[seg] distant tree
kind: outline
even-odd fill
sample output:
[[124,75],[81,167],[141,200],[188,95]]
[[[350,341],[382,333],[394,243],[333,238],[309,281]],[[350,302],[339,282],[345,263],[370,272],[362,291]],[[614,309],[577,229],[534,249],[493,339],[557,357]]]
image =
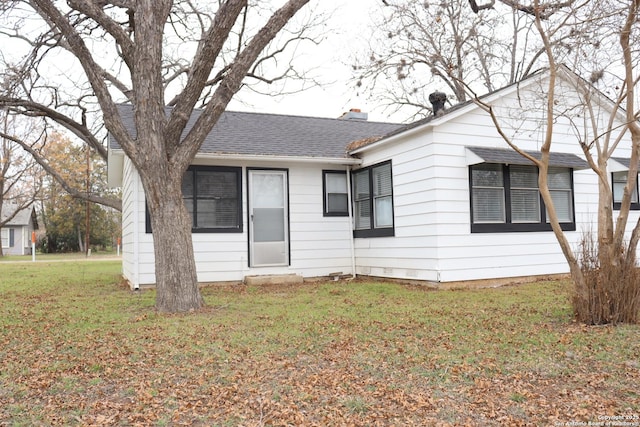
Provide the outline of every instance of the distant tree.
[[[17,42],[28,43],[31,49],[16,72],[24,90],[18,95],[0,96],[0,104],[29,116],[45,116],[72,132],[97,152],[104,153],[104,146],[89,125],[91,106],[97,103],[106,128],[118,141],[140,176],[153,228],[157,294],[156,305],[159,311],[186,311],[201,308],[203,301],[198,287],[191,232],[191,220],[183,201],[181,191],[182,177],[203,142],[236,92],[249,80],[271,81],[295,74],[289,60],[278,61],[282,53],[292,52],[300,40],[308,39],[306,26],[284,27],[309,0],[287,0],[276,11],[270,3],[239,0],[204,2],[157,0],[68,1],[63,3],[52,0],[7,0],[0,3],[4,23],[2,33]],[[56,74],[56,68],[40,66],[53,55],[56,59],[56,67],[62,67],[65,61],[78,66],[68,74],[63,73],[57,78],[77,82],[75,89],[65,94],[42,77]],[[116,99],[129,101],[134,107],[136,132],[134,136],[128,132],[116,108]],[[182,134],[197,104],[204,110],[187,135]],[[282,62],[286,66],[274,77],[264,75]],[[167,114],[165,108],[168,104],[174,108]],[[29,20],[30,26],[20,25]]]
[[[87,160],[87,147],[76,143],[58,133],[50,135],[43,149],[39,151],[39,155],[56,165],[57,178],[48,175],[44,185],[41,215],[46,234],[39,244],[44,252],[86,252],[87,214],[89,214],[89,226],[90,236],[88,241],[92,246],[109,247],[118,236],[120,214],[113,209],[72,196],[72,194],[83,193],[89,191],[92,195],[105,198],[114,192],[106,188],[106,163],[92,152]],[[66,183],[64,187],[60,184],[60,180]]]

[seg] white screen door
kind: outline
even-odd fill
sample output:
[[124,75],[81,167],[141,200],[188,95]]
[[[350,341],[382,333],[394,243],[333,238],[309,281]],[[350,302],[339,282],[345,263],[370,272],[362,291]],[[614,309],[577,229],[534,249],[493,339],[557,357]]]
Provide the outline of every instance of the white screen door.
[[275,170],[249,170],[249,211],[250,243],[250,258],[252,267],[289,265],[289,261],[287,179],[287,171]]

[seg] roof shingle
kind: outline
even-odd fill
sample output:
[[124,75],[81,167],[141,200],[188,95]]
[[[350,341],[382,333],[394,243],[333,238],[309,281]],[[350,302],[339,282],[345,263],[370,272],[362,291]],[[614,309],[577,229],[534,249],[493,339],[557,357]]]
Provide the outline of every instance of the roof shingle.
[[[348,158],[346,146],[353,141],[374,137],[381,137],[404,126],[401,124],[365,121],[257,113],[225,111],[203,143],[199,153],[229,155],[304,157],[333,158]],[[135,128],[132,104],[121,104],[117,108],[130,134],[135,135]],[[203,110],[195,110],[186,126],[184,135],[189,131]],[[120,148],[117,142],[110,138],[110,147],[116,149]]]

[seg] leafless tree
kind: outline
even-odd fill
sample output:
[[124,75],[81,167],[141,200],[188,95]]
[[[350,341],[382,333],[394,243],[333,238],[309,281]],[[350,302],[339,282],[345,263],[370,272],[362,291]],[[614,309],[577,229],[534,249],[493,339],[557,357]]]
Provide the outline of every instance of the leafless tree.
[[419,1],[398,0],[387,2],[387,7],[383,7],[374,25],[368,51],[357,59],[353,67],[357,86],[395,111],[401,110],[419,116],[431,113],[431,105],[428,101],[428,95],[436,90],[444,91],[450,96],[452,104],[467,100],[467,94],[462,81],[470,84],[478,94],[489,92],[514,82],[531,72],[542,52],[540,43],[530,37],[534,19],[503,6],[500,10],[475,14],[469,13],[469,0],[437,1]]
[[[15,143],[10,139],[1,136],[7,132],[16,133],[29,133],[28,124],[19,124],[17,119],[10,117],[6,111],[0,110],[0,126],[2,130],[0,134],[0,230],[8,224],[23,210],[32,207],[39,196],[42,183],[42,172],[37,163]],[[0,245],[0,257],[3,257],[2,245]]]
[[[640,219],[636,223],[629,236],[628,225],[632,195],[637,184],[640,155],[640,109],[637,104],[638,95],[640,52],[636,47],[640,41],[640,0],[583,2],[552,8],[536,0],[526,12],[532,14],[549,65],[548,80],[542,92],[540,109],[545,118],[542,124],[545,134],[541,149],[542,157],[537,159],[524,152],[506,131],[507,127],[492,105],[476,95],[473,100],[490,114],[499,133],[512,148],[538,166],[540,192],[547,207],[552,228],[568,263],[575,288],[573,300],[577,320],[590,324],[638,322],[640,314],[640,288],[636,257],[638,242],[640,238]],[[560,227],[547,180],[555,126],[559,119],[568,120],[573,126],[575,135],[592,170],[597,175],[599,195],[597,241],[591,244],[588,238],[582,242],[582,253],[577,253]],[[631,156],[617,216],[613,212],[613,188],[610,180],[608,167],[615,150],[623,144],[625,134]],[[563,62],[571,65],[573,69],[586,75],[582,78],[573,79],[572,97],[558,92],[558,73],[567,72]],[[553,40],[568,34],[575,43],[568,43],[566,37],[563,43],[554,44]],[[599,83],[604,86],[603,90],[596,90]],[[616,126],[622,120],[623,127]],[[605,99],[603,92],[611,97]]]
[[[20,96],[0,97],[0,105],[29,116],[45,116],[78,137],[103,156],[104,147],[92,115],[100,112],[106,130],[116,139],[139,173],[144,190],[154,232],[157,298],[157,310],[173,312],[197,309],[204,304],[198,288],[191,233],[191,221],[181,196],[182,176],[227,105],[239,89],[252,79],[277,80],[293,74],[291,67],[277,68],[268,63],[270,55],[281,49],[287,52],[308,35],[301,27],[286,26],[310,0],[288,0],[278,9],[272,9],[271,3],[242,0],[207,2],[184,0],[69,0],[63,3],[52,0],[2,1],[3,14],[7,20],[3,26],[4,34],[31,46],[31,52],[17,69],[23,91]],[[128,132],[116,108],[117,99],[133,103],[137,137]],[[61,69],[65,72],[59,78],[77,82],[67,93],[42,78]],[[203,112],[186,136],[182,134],[195,106],[203,107]],[[76,67],[64,70],[65,61]],[[267,71],[276,72],[272,77],[264,77]],[[56,63],[46,62],[55,54]],[[168,115],[165,108],[168,104],[173,107]],[[32,24],[35,16],[39,17],[37,24]]]

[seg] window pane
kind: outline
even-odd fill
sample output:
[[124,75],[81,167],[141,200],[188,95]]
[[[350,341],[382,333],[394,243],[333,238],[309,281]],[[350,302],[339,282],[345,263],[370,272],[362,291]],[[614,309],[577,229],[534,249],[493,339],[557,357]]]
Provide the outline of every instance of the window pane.
[[370,198],[369,183],[369,171],[367,170],[362,172],[354,173],[354,196],[356,201]]
[[326,191],[329,193],[347,193],[347,186],[346,173],[326,173],[325,176]]
[[613,182],[613,201],[616,202],[620,203],[622,200],[625,183],[621,182]]
[[510,182],[511,188],[538,188],[538,181],[537,168],[532,166],[510,165]]
[[235,172],[196,171],[196,189],[198,198],[235,198],[237,195],[237,176]]
[[255,242],[283,242],[285,239],[284,212],[284,208],[253,208],[254,237],[253,238]]
[[372,169],[374,190],[374,196],[389,195],[392,193],[391,175],[391,171],[390,164],[386,164]]
[[532,166],[516,165],[511,165],[509,168],[511,192],[510,196],[512,220],[513,223],[527,223],[540,222],[540,202],[538,188],[538,179],[537,168]]
[[472,167],[472,185],[475,187],[503,187],[503,177],[502,166],[497,164],[483,164]]
[[237,226],[237,201],[229,199],[214,200],[210,199],[198,199],[197,224],[197,228],[233,228]]
[[536,222],[540,222],[540,214],[539,195],[538,190],[532,190],[512,189],[511,194],[511,204],[512,222],[517,223]]
[[502,165],[496,164],[481,164],[472,167],[472,177],[473,217],[474,223],[501,223],[505,222],[505,215],[503,179],[503,172]]
[[371,228],[371,213],[369,200],[364,201],[355,203],[355,211],[354,215],[355,219],[355,229],[367,229]]
[[344,213],[348,212],[347,182],[346,173],[341,173],[327,172],[324,174],[325,180],[325,204],[327,213]]
[[393,220],[392,197],[390,196],[383,197],[375,198],[374,211],[375,224],[375,228],[389,227],[393,226]]
[[182,191],[183,197],[192,197],[193,195],[193,171],[186,171],[183,177],[182,186]]
[[570,170],[566,168],[550,167],[548,170],[548,185],[550,189],[571,189],[571,181]]
[[505,222],[504,197],[504,193],[502,188],[473,188],[473,215],[475,223],[498,223]]
[[9,245],[9,233],[8,229],[2,229],[1,231],[0,229],[1,237],[1,243],[2,247],[8,247]]
[[571,191],[557,190],[550,191],[553,202],[558,218],[559,222],[573,222],[573,217],[571,195]]
[[346,193],[331,193],[327,195],[327,212],[348,212],[348,198]]
[[[623,197],[624,186],[626,185],[628,173],[625,171],[620,172],[613,172],[613,181],[612,185],[613,193],[613,201],[620,203]],[[637,180],[636,182],[636,186],[632,192],[631,197],[631,203],[638,203],[638,195]]]

